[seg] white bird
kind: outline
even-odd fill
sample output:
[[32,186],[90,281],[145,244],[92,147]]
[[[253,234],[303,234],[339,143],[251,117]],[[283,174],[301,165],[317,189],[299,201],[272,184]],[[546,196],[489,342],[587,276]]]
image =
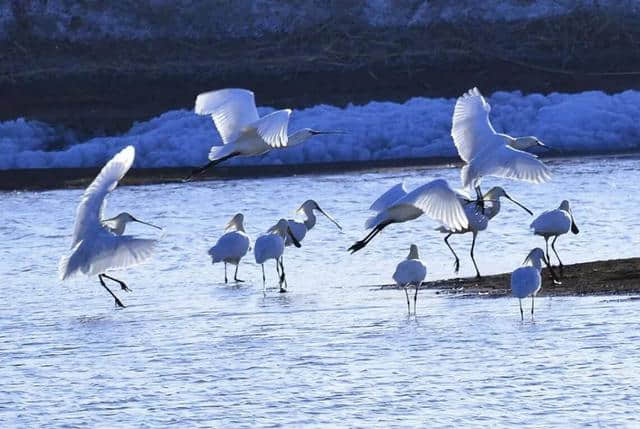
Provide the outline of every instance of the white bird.
[[288,109],[278,110],[259,118],[253,92],[248,90],[231,88],[213,91],[200,94],[196,97],[195,108],[195,113],[201,115],[211,115],[216,128],[223,142],[223,146],[212,146],[209,155],[210,162],[201,168],[194,170],[188,179],[203,172],[221,162],[236,156],[253,156],[263,154],[273,149],[282,149],[298,145],[316,135],[341,133],[330,131],[318,131],[308,128],[301,129],[289,135],[288,130],[289,119],[292,111]]
[[[297,209],[296,214],[302,214],[305,219],[301,221],[289,218],[288,223],[293,235],[297,240],[298,242],[302,242],[305,237],[307,232],[313,228],[317,222],[317,218],[314,212],[315,209],[320,212],[332,222],[341,230],[343,229],[336,220],[327,213],[313,200],[307,200]],[[289,246],[293,244],[291,239],[287,236],[284,245]]]
[[263,284],[264,288],[266,280],[264,269],[264,263],[270,259],[274,259],[276,263],[276,269],[279,277],[280,287],[280,292],[286,292],[286,286],[284,289],[282,284],[286,284],[286,280],[282,258],[285,246],[285,238],[289,236],[296,247],[301,247],[300,243],[294,237],[286,219],[280,219],[277,224],[270,228],[267,233],[257,238],[254,245],[254,251],[255,261],[262,266]]
[[473,88],[457,99],[453,115],[451,135],[460,157],[465,163],[461,171],[461,176],[463,187],[474,186],[479,204],[482,205],[482,193],[480,189],[480,183],[483,176],[495,176],[537,183],[545,182],[551,178],[550,173],[545,165],[534,155],[522,150],[536,146],[547,147],[534,136],[519,137],[515,138],[495,131],[489,119],[490,105],[480,93],[477,88]]
[[60,279],[64,280],[79,272],[91,276],[97,274],[101,284],[113,297],[117,306],[124,307],[122,303],[110,289],[105,285],[104,278],[117,282],[122,290],[129,291],[127,285],[122,281],[105,274],[106,270],[127,267],[141,262],[151,256],[152,252],[158,241],[154,239],[141,239],[128,235],[118,235],[100,222],[105,208],[105,198],[116,186],[133,164],[135,153],[134,147],[128,146],[116,155],[104,166],[99,174],[85,191],[77,209],[70,254],[61,258],[59,266]]
[[414,314],[416,313],[417,297],[418,291],[420,286],[426,277],[427,271],[426,265],[419,259],[418,249],[416,245],[412,244],[408,255],[406,259],[397,265],[393,278],[397,285],[403,287],[406,295],[409,314],[410,314],[410,303],[407,288],[412,285],[415,285],[414,306]]
[[548,241],[550,237],[554,237],[551,246],[558,260],[561,271],[563,270],[563,265],[555,248],[555,242],[559,236],[570,231],[574,234],[578,234],[579,230],[575,222],[570,206],[569,201],[563,200],[557,209],[546,211],[542,213],[531,223],[530,227],[535,235],[544,237],[546,245],[546,257],[550,262],[549,251],[549,245]]
[[212,264],[219,262],[224,262],[225,282],[228,283],[227,274],[227,262],[236,266],[234,277],[235,282],[243,282],[243,280],[237,278],[239,264],[241,259],[246,255],[250,246],[250,239],[245,231],[243,223],[244,218],[243,214],[238,213],[229,221],[225,228],[226,233],[221,236],[213,247],[210,248],[208,252],[212,259]]
[[456,274],[459,270],[459,258],[448,240],[452,234],[465,234],[471,232],[473,236],[470,253],[476,272],[476,277],[480,278],[481,276],[474,257],[474,249],[478,233],[486,229],[490,220],[494,218],[500,211],[501,207],[500,198],[504,197],[520,207],[531,215],[533,214],[529,209],[519,202],[509,196],[502,187],[494,187],[483,196],[483,201],[490,202],[489,207],[481,208],[473,201],[471,201],[469,196],[459,193],[458,197],[463,206],[467,218],[469,223],[467,228],[460,230],[454,230],[445,226],[441,226],[435,229],[441,232],[447,234],[444,239],[445,243],[455,257],[454,268]]
[[532,300],[531,314],[533,318],[534,310],[534,298],[540,289],[542,282],[541,271],[543,262],[549,267],[551,275],[556,284],[556,277],[546,258],[541,248],[534,248],[528,255],[522,264],[530,263],[530,266],[522,266],[513,271],[511,275],[511,285],[512,295],[519,298],[521,317],[523,321],[522,299],[531,296]]
[[377,234],[390,224],[409,221],[417,218],[424,214],[446,225],[453,230],[461,230],[468,227],[468,222],[462,206],[456,194],[444,179],[437,179],[408,192],[402,183],[395,185],[382,195],[371,205],[370,210],[378,212],[375,216],[369,218],[365,223],[365,227],[372,230],[365,238],[353,244],[348,250],[354,253],[366,246]]

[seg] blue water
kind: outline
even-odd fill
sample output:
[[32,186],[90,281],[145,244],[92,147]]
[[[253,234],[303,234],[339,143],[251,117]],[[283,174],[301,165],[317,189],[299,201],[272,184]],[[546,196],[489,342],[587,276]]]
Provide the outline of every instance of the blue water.
[[[590,426],[637,426],[640,398],[638,300],[597,297],[538,298],[535,321],[520,322],[517,299],[461,299],[424,290],[419,297],[417,317],[407,318],[404,293],[396,290],[380,290],[371,286],[390,282],[395,265],[406,256],[410,242],[418,243],[431,280],[453,276],[451,255],[427,218],[391,226],[359,253],[350,256],[345,249],[362,235],[368,205],[382,190],[403,179],[410,188],[439,176],[458,181],[458,168],[381,170],[376,172],[118,188],[109,199],[108,216],[126,209],[141,219],[165,226],[166,231],[152,261],[112,274],[126,281],[134,292],[115,291],[128,307],[119,311],[95,278],[79,277],[62,285],[57,279],[57,261],[68,249],[75,211],[82,189],[0,194],[0,271],[4,303],[0,316],[0,427],[168,427],[382,426],[415,427],[485,426],[510,427]],[[640,159],[628,157],[550,161],[555,181],[538,186],[495,180],[484,185],[503,184],[509,193],[537,213],[570,198],[581,234],[559,238],[557,247],[565,263],[638,255],[640,210],[636,199]],[[262,292],[261,269],[248,258],[240,266],[241,285],[223,283],[222,265],[211,266],[206,253],[234,212],[244,211],[247,231],[253,238],[282,216],[290,216],[306,198],[313,198],[343,225],[343,234],[322,217],[299,249],[287,249],[285,256],[289,293]],[[505,201],[502,212],[479,237],[475,256],[484,274],[513,270],[531,248],[545,243],[527,230],[532,217]],[[451,239],[462,258],[462,275],[474,273],[467,253],[470,235]],[[155,230],[135,225],[130,231],[154,238]],[[267,265],[267,286],[277,286],[275,269]]]

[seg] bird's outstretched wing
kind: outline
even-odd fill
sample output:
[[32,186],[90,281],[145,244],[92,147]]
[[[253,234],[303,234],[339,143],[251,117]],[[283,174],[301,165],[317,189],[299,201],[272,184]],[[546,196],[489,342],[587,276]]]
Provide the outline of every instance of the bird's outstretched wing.
[[476,166],[480,175],[485,176],[489,175],[494,176],[521,180],[533,183],[540,183],[545,182],[551,179],[551,174],[545,164],[533,154],[515,149],[509,146],[502,146],[492,151],[492,156],[483,158],[483,162]]
[[288,142],[288,126],[291,110],[289,109],[285,109],[281,110],[275,111],[261,118],[251,125],[252,129],[254,127],[258,135],[270,146],[276,148],[286,147]]
[[384,210],[389,207],[394,203],[407,195],[407,191],[403,183],[398,183],[392,187],[384,193],[377,199],[373,202],[369,209],[378,212]]
[[235,89],[225,89],[203,93],[197,96],[194,109],[196,114],[211,116],[224,144],[232,142],[236,140],[245,127],[253,123],[259,119],[253,92],[243,89]]
[[420,209],[428,216],[444,224],[454,230],[462,230],[468,228],[468,221],[461,203],[458,198],[458,194],[451,188],[445,180],[441,179],[436,179],[411,191],[404,197],[394,204],[394,206],[403,204],[412,205]]
[[135,150],[133,146],[128,146],[114,156],[102,169],[98,175],[85,191],[77,209],[71,248],[75,247],[78,242],[86,238],[86,235],[103,229],[101,222],[102,217],[101,213],[105,198],[116,186],[133,164],[135,156]]
[[477,88],[473,88],[457,99],[453,114],[452,123],[451,135],[458,152],[463,161],[468,163],[490,145],[507,143],[497,135],[489,119],[489,114],[491,107],[481,94]]

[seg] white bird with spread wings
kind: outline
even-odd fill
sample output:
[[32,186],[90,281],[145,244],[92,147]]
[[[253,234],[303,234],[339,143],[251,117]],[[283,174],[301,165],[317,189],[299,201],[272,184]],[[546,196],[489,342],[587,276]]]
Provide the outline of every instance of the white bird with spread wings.
[[259,118],[253,92],[248,90],[231,88],[203,93],[197,96],[195,106],[195,113],[201,115],[211,115],[216,128],[223,142],[223,146],[212,146],[209,155],[210,162],[204,166],[193,171],[188,179],[205,171],[223,161],[238,156],[253,156],[263,154],[273,149],[281,149],[291,147],[302,143],[315,135],[341,133],[333,131],[318,131],[308,128],[304,128],[289,135],[288,130],[289,119],[292,111],[288,109],[278,110]]
[[[115,304],[120,307],[125,307],[115,294],[105,285],[104,278],[109,279],[119,284],[122,290],[130,291],[126,284],[122,281],[105,274],[107,270],[112,269],[123,268],[140,263],[150,257],[158,241],[154,239],[142,239],[129,235],[122,235],[103,222],[102,218],[105,206],[105,199],[109,193],[115,189],[118,183],[130,168],[133,163],[135,155],[135,150],[133,146],[128,146],[112,158],[102,169],[98,175],[85,191],[76,212],[76,217],[70,254],[61,258],[59,266],[60,279],[65,280],[78,272],[90,276],[97,274],[101,284],[111,295],[115,300]],[[132,220],[160,229],[154,225],[139,221],[131,216]]]
[[489,119],[491,107],[476,87],[457,99],[453,115],[451,134],[459,155],[465,163],[461,172],[462,183],[465,188],[471,186],[475,188],[479,204],[482,204],[482,193],[480,189],[481,178],[485,176],[496,176],[536,183],[548,181],[551,177],[549,170],[535,155],[523,151],[534,146],[547,147],[537,138],[533,136],[519,137],[515,138],[505,134],[496,132]]

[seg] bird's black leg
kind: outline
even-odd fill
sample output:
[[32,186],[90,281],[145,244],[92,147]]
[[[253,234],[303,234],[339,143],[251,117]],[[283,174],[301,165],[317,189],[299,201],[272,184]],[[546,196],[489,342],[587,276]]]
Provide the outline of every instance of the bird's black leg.
[[547,260],[551,266],[551,262],[549,256],[549,245],[548,241],[549,237],[545,236],[546,252],[546,256]]
[[534,310],[534,300],[535,296],[533,294],[532,296],[532,300],[531,315],[531,316],[533,320]]
[[408,285],[406,285],[403,287],[406,295],[408,308],[408,313],[410,316],[410,301],[408,293],[407,288]]
[[454,267],[454,272],[457,273],[459,272],[459,259],[457,255],[452,247],[448,241],[448,240],[453,233],[449,233],[444,239],[444,240],[446,244],[453,254],[455,258]]
[[393,222],[387,221],[378,225],[363,239],[355,243],[348,249],[352,254],[363,248],[381,231],[387,226]]
[[521,316],[521,320],[522,322],[524,318],[523,317],[522,301],[520,297],[519,300],[520,310]]
[[416,289],[414,297],[414,315],[418,314],[417,313],[417,297],[420,285],[420,282],[416,283]]
[[476,195],[476,204],[480,209],[483,215],[484,213],[484,198],[479,185],[475,187]]
[[560,274],[562,277],[563,273],[563,265],[555,248],[555,243],[558,237],[559,236],[555,236],[552,242],[551,246],[558,260],[560,269]]
[[243,282],[245,281],[237,278],[237,277],[239,265],[239,262],[236,266],[234,277],[234,280],[237,282]]
[[225,284],[228,283],[227,274],[227,264],[228,263],[224,262],[224,276]]
[[109,293],[114,299],[115,301],[116,306],[123,308],[125,307],[115,294],[107,287],[102,277],[106,275],[102,274],[99,274],[98,277],[101,284]]
[[264,264],[261,264],[262,269],[263,285],[263,292],[266,292],[266,280],[264,268]]
[[[287,291],[288,287],[288,285],[286,279],[283,263],[282,258],[281,256],[280,261],[281,272],[280,285],[280,292],[283,293]],[[285,288],[283,290],[282,285],[284,283]]]
[[129,292],[133,291],[122,281],[112,277],[105,274],[101,274],[102,276],[111,280],[118,283],[121,287],[122,290]]
[[191,181],[194,177],[202,174],[211,168],[220,163],[239,154],[237,153],[233,153],[231,154],[216,160],[211,161],[202,167],[194,169],[188,177],[183,180],[185,181]]
[[473,232],[473,238],[470,253],[472,261],[473,261],[474,267],[476,271],[476,278],[481,278],[481,276],[476,263],[474,256],[474,250],[477,234],[476,232]]

